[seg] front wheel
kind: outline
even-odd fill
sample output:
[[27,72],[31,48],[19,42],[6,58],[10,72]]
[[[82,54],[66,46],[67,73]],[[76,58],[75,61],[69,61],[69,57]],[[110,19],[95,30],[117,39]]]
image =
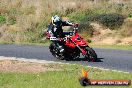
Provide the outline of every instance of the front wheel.
[[84,56],[90,60],[88,61],[96,62],[97,60],[97,55],[93,49],[88,46],[84,49],[87,51],[87,54]]

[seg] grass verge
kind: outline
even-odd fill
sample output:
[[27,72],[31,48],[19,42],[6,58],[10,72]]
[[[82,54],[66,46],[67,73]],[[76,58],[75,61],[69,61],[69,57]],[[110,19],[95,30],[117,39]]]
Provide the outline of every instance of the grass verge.
[[[31,72],[26,73],[14,72],[0,72],[0,88],[83,88],[79,83],[79,81],[78,80],[81,74],[81,70],[82,66],[80,65],[74,65],[58,64],[60,65],[59,68],[60,66],[62,70],[58,71],[48,71],[37,73],[29,73]],[[86,71],[87,69],[89,73],[89,78],[92,79],[127,79],[132,80],[132,74],[118,72],[108,71],[92,68],[85,67]],[[113,87],[107,86],[89,86],[85,88],[132,88],[132,86],[111,86]],[[56,65],[50,64],[49,67],[56,66],[57,64]]]
[[91,47],[98,48],[104,48],[111,49],[115,49],[128,50],[132,50],[132,45],[100,45],[90,44]]
[[[101,48],[114,49],[128,50],[132,50],[132,45],[105,45],[101,44],[103,45],[98,45],[90,43],[89,45],[94,48]],[[51,42],[49,40],[48,42],[42,43],[27,43],[29,42],[16,43],[2,42],[0,42],[0,44],[11,44],[24,45],[38,45],[45,46],[49,46]]]
[[31,43],[27,42],[17,43],[13,42],[15,43],[11,42],[12,43],[6,42],[0,42],[0,44],[6,44],[4,45],[8,44],[12,44],[21,45],[36,45],[45,46],[49,46],[50,45],[50,41],[43,43]]

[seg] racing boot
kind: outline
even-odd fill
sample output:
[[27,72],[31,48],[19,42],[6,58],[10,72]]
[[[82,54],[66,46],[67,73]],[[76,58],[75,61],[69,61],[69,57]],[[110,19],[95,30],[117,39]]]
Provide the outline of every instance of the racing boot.
[[64,48],[61,46],[59,46],[59,49],[60,53],[64,53]]

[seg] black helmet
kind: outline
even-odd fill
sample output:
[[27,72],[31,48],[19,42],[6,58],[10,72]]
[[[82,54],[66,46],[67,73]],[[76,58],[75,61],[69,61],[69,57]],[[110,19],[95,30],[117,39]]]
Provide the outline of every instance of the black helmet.
[[62,26],[62,22],[59,16],[56,15],[52,17],[52,24],[56,26],[57,27],[58,27]]

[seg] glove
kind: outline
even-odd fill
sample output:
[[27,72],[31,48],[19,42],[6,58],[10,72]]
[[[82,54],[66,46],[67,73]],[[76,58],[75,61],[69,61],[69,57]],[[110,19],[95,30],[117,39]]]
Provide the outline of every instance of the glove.
[[73,29],[79,30],[78,29],[79,24],[77,23],[76,22],[73,26]]
[[73,27],[77,28],[79,25],[78,23],[74,23]]

